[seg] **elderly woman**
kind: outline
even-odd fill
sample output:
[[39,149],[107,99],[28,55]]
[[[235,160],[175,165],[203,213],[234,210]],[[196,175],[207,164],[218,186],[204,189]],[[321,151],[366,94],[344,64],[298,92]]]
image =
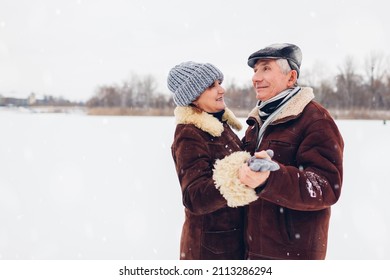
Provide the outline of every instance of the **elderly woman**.
[[184,62],[172,68],[168,76],[168,87],[173,94],[173,100],[177,106],[174,112],[177,124],[172,145],[172,154],[181,188],[182,194],[182,199],[185,209],[185,220],[182,230],[180,251],[180,259],[243,259],[245,251],[243,239],[244,208],[240,207],[227,207],[227,201],[216,187],[213,177],[213,170],[215,161],[242,149],[242,143],[232,129],[241,130],[241,125],[235,116],[226,106],[224,99],[225,91],[221,84],[223,80],[223,73],[213,65],[208,63]]

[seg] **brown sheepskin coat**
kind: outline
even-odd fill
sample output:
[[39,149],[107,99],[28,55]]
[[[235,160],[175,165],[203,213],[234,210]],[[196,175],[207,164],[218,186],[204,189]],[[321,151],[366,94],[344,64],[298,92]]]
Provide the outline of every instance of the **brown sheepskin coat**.
[[182,230],[180,252],[180,259],[244,259],[245,250],[243,233],[244,223],[244,207],[232,208],[227,206],[227,201],[216,188],[213,178],[213,168],[215,161],[242,149],[242,143],[236,134],[232,131],[231,127],[238,130],[243,128],[232,112],[226,107],[222,122],[213,116],[205,112],[199,113],[193,108],[189,107],[176,107],[175,114],[177,125],[171,150],[182,191],[182,198],[185,209],[185,220]]
[[[251,259],[322,259],[326,257],[329,222],[331,214],[331,206],[337,202],[340,196],[343,176],[343,155],[344,143],[337,126],[327,110],[313,100],[314,96],[311,88],[302,88],[300,92],[292,98],[288,104],[276,117],[266,130],[260,147],[256,150],[257,135],[263,122],[259,119],[257,107],[252,111],[247,121],[249,126],[243,139],[244,149],[250,153],[239,152],[216,163],[214,177],[218,187],[227,200],[229,205],[233,207],[247,205],[246,226],[245,234],[246,242],[246,258]],[[237,168],[255,151],[272,149],[274,153],[274,160],[279,163],[280,169],[271,173],[265,185],[256,191],[248,188],[237,181]]]

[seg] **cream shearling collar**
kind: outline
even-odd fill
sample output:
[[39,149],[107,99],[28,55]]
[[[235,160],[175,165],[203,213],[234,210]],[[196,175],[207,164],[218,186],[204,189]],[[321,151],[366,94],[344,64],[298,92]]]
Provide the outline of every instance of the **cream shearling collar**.
[[[215,137],[221,136],[224,129],[223,125],[220,121],[210,114],[203,112],[199,113],[195,111],[195,109],[189,106],[179,106],[175,108],[174,113],[176,120],[176,124],[191,124]],[[242,129],[242,125],[231,110],[225,107],[225,111],[222,117],[222,120],[227,122],[231,127],[238,131]]]
[[[310,101],[314,99],[314,96],[313,89],[309,87],[302,87],[301,91],[296,95],[291,98],[291,99],[286,106],[275,118],[272,123],[273,123],[277,122],[286,118],[290,118],[298,116],[303,110]],[[252,117],[256,119],[259,123],[262,123],[259,116],[259,112],[257,107],[256,107],[249,113],[248,117]]]

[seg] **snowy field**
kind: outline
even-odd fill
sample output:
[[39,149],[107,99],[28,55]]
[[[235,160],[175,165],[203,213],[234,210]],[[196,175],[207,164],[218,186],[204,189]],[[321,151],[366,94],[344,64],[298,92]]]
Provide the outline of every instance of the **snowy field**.
[[[180,190],[175,172],[170,150],[175,125],[173,117],[100,117],[77,114],[32,114],[25,112],[0,110],[1,137],[0,142],[0,259],[54,259],[59,260],[76,259],[111,259],[115,260],[126,259],[145,260],[162,259],[177,260],[179,253],[179,240],[183,215]],[[344,181],[341,199],[332,209],[327,259],[373,260],[390,258],[390,213],[389,209],[390,187],[390,121],[386,124],[382,121],[341,121],[337,122],[345,141]]]

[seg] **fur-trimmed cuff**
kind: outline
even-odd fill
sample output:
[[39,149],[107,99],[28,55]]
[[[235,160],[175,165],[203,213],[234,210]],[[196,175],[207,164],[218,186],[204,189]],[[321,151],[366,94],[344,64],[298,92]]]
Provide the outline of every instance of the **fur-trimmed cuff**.
[[248,187],[241,183],[238,177],[238,171],[242,164],[246,162],[251,156],[248,152],[244,152],[236,152],[220,160],[217,160],[215,164],[214,163],[213,177],[216,187],[227,201],[227,205],[231,207],[235,207],[247,205],[251,202],[255,201],[258,197],[254,189]]

